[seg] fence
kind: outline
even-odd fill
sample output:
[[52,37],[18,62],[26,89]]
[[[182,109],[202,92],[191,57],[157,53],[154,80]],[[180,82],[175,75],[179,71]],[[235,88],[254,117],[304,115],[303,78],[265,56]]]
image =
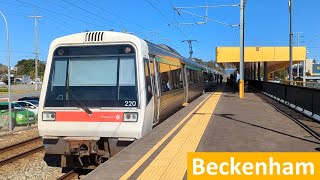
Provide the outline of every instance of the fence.
[[292,81],[284,80],[279,82],[282,84],[290,85],[305,87],[316,88],[320,89],[320,83],[318,82],[310,82],[296,81]]
[[315,114],[320,115],[320,89],[314,88],[296,86],[284,84],[268,82],[260,81],[249,81],[249,86],[253,87],[264,92],[279,98],[285,102],[292,104],[310,112],[311,112],[313,116]]
[[[18,113],[14,110],[16,112],[11,112],[13,113],[12,118],[12,131],[23,130],[28,129],[37,125],[37,116],[35,116],[36,120],[30,121],[28,120],[23,122],[18,125],[17,122],[14,117],[16,117]],[[10,131],[9,126],[9,120],[8,111],[2,110],[0,113],[0,136],[4,133],[8,132]],[[27,113],[26,118],[29,119],[29,115]],[[27,110],[26,108],[25,110]]]

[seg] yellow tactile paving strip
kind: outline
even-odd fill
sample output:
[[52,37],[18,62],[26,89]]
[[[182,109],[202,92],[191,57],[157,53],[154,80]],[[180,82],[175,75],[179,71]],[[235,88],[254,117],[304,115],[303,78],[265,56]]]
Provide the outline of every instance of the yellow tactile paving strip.
[[220,92],[215,92],[209,99],[196,113],[182,129],[178,133],[161,152],[152,162],[141,174],[138,179],[181,179],[183,178],[187,168],[187,153],[195,151],[206,128],[208,123],[212,116],[214,110],[222,93]]
[[213,94],[209,94],[211,95],[206,98],[196,107],[182,120],[165,136],[151,149],[130,169],[119,179],[123,180],[127,179],[148,159],[165,141],[188,119],[189,119],[190,116],[194,114],[194,112],[206,102],[212,95]]

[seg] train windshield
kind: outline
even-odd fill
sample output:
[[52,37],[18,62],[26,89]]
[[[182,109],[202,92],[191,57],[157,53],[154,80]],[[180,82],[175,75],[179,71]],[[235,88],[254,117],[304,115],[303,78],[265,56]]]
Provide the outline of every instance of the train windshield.
[[121,45],[117,46],[100,46],[78,47],[65,47],[56,49],[52,63],[49,78],[45,102],[45,107],[78,107],[80,102],[87,107],[124,107],[129,105],[134,107],[138,105],[137,90],[135,54],[133,47],[128,45]]

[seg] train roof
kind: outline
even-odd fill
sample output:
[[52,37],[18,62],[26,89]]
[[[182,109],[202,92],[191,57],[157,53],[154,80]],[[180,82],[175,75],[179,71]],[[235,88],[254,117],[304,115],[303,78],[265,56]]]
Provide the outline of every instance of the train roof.
[[[148,41],[146,41],[148,46],[150,55],[153,55],[157,57],[163,58],[163,61],[165,61],[170,64],[170,63],[174,64],[178,64],[182,63],[187,65],[187,67],[192,68],[200,69],[204,69],[204,67],[197,63],[182,56],[176,51],[171,48],[169,49],[164,47],[164,45],[162,45],[160,46],[152,43]],[[165,45],[166,47],[170,47],[166,45]]]
[[51,44],[52,47],[54,47],[62,42],[68,44],[76,43],[81,42],[105,42],[107,37],[113,36],[117,40],[123,40],[128,38],[132,40],[138,41],[142,41],[146,42],[149,50],[149,54],[155,56],[161,60],[165,61],[165,62],[173,65],[177,65],[183,63],[189,68],[193,69],[209,71],[216,74],[221,74],[221,73],[204,65],[202,65],[189,59],[182,56],[173,48],[165,44],[161,44],[157,45],[151,42],[142,39],[134,35],[126,33],[119,32],[105,31],[94,31],[90,32],[84,32],[61,37],[54,40]]
[[179,61],[179,63],[182,63],[187,65],[187,67],[192,68],[202,69],[202,70],[216,74],[222,74],[222,73],[214,69],[204,65],[198,63],[182,56],[174,49],[167,45],[162,44],[158,45],[155,44],[146,40],[149,50],[149,53],[152,55],[156,56],[161,57],[168,60],[169,61],[171,61],[171,63],[176,63],[174,62]]

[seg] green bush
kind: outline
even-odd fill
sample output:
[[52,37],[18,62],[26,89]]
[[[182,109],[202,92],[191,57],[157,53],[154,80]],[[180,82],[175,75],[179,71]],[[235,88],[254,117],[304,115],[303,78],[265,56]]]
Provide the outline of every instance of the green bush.
[[6,88],[0,87],[0,92],[8,92],[8,88]]

